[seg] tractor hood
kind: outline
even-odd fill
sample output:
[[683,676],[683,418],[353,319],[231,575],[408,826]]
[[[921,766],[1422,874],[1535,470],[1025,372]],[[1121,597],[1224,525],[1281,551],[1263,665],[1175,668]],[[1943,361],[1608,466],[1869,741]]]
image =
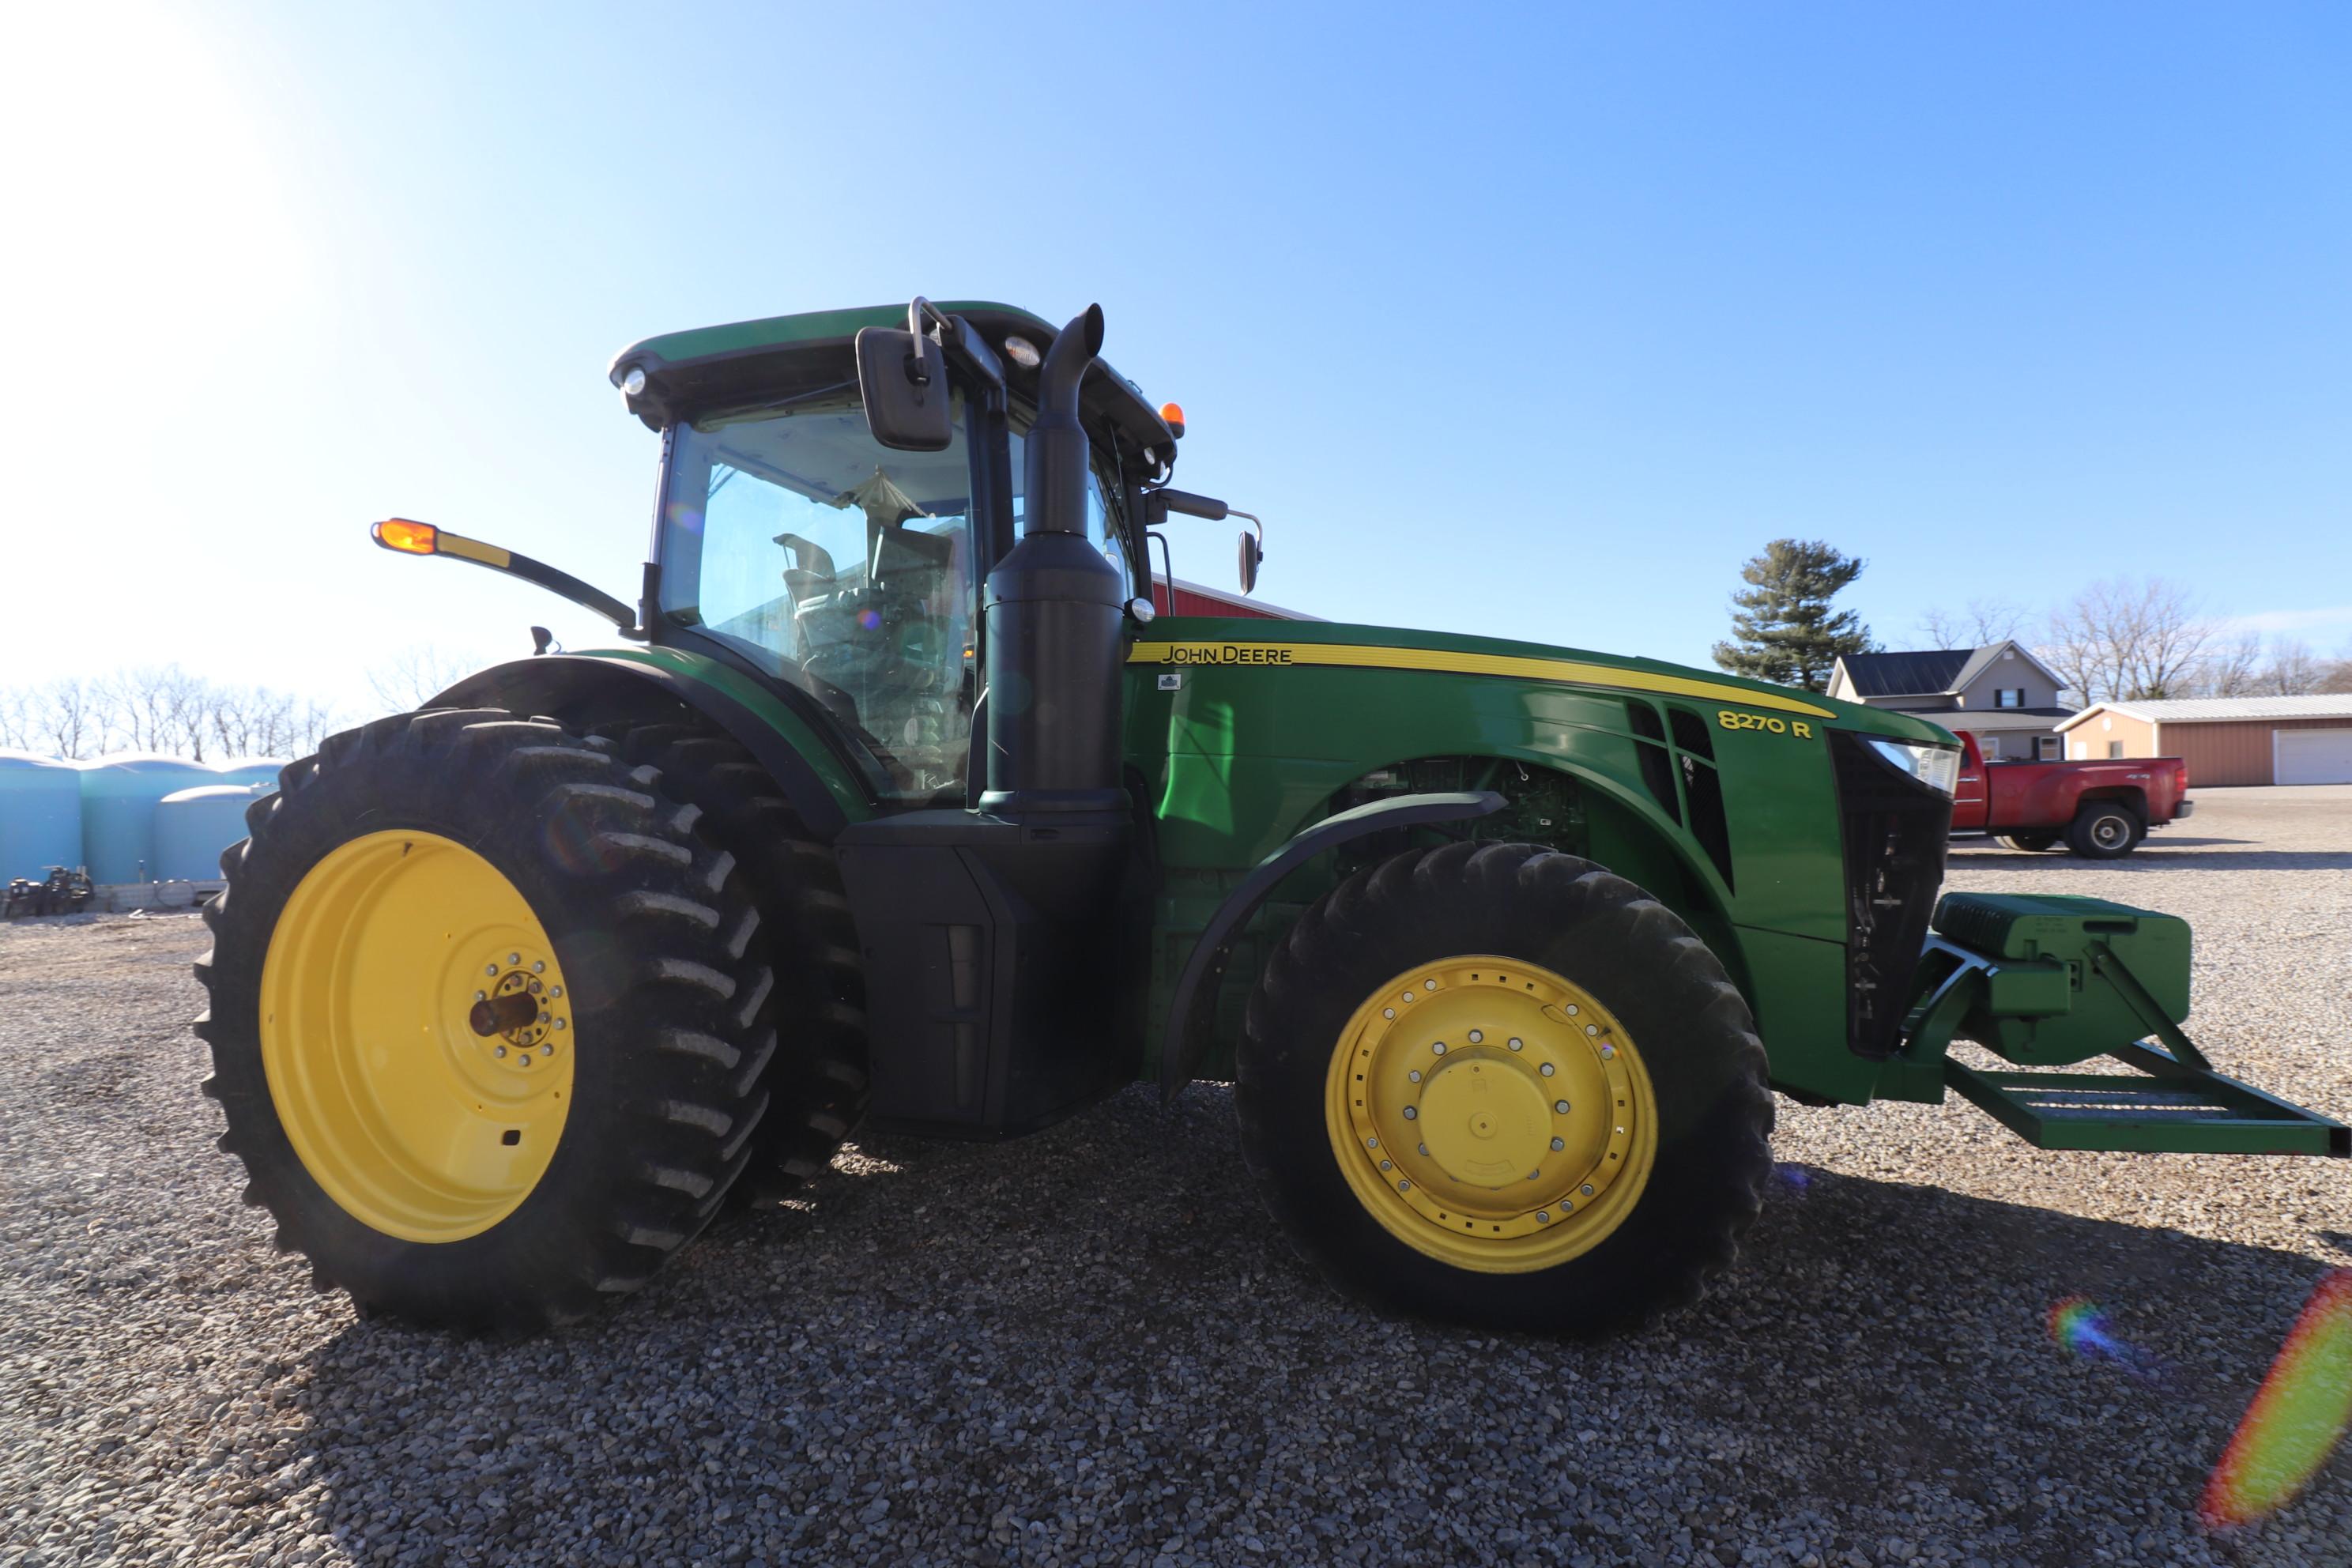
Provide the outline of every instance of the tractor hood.
[[1488,676],[1503,679],[1673,697],[1916,742],[1950,746],[1958,743],[1946,730],[1912,715],[1832,699],[1811,691],[1662,661],[1482,637],[1340,623],[1187,617],[1160,619],[1131,650],[1131,662],[1178,666],[1244,664],[1375,668]]

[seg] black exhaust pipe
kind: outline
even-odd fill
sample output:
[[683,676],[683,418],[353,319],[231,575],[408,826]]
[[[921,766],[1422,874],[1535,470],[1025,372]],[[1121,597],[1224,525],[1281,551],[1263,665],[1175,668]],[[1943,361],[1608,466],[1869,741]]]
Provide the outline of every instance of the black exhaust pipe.
[[1023,536],[990,573],[986,583],[988,784],[981,805],[998,814],[1127,810],[1118,751],[1123,585],[1116,571],[1085,537],[1089,443],[1079,419],[1081,385],[1102,344],[1105,317],[1097,304],[1062,328],[1039,370],[1038,415],[1025,439],[1025,524]]

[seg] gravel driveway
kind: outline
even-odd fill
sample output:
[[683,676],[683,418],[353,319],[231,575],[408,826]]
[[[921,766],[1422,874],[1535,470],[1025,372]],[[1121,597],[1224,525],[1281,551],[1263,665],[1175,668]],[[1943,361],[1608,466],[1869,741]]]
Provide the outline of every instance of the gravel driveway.
[[[1195,1087],[1171,1116],[1138,1089],[1048,1134],[997,1148],[878,1142],[845,1154],[803,1207],[722,1225],[620,1310],[565,1335],[502,1346],[357,1320],[243,1206],[190,1034],[202,924],[179,916],[18,924],[0,942],[0,1562],[845,1563],[2341,1563],[2352,1559],[2352,1457],[2339,1451],[2300,1500],[2270,1522],[2217,1541],[2190,1514],[2206,1474],[2315,1279],[2352,1259],[2352,1163],[2036,1153],[1964,1103],[1839,1111],[1780,1106],[1782,1176],[1738,1268],[1705,1305],[1644,1335],[1583,1348],[1381,1320],[1332,1298],[1295,1264],[1246,1188],[1226,1089]],[[2198,933],[2196,1038],[2224,1068],[2343,1119],[2352,1110],[2352,789],[2206,791],[2195,817],[2110,868],[1976,847],[1954,855],[1956,888],[2090,891],[2188,916]],[[2053,1302],[2087,1294],[2155,1364],[2147,1377],[2062,1353],[2042,1326]]]

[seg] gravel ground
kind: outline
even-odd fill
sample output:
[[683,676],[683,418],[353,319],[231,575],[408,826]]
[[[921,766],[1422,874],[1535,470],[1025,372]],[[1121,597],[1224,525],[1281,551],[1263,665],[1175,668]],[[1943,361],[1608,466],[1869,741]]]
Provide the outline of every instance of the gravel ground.
[[[2339,1451],[2300,1500],[2269,1522],[2221,1539],[2200,1534],[2191,1512],[2203,1479],[2315,1280],[2352,1256],[2352,1171],[2336,1163],[2035,1153],[1968,1106],[1780,1110],[1782,1176],[1737,1269],[1705,1305],[1644,1335],[1583,1348],[1381,1320],[1333,1298],[1295,1265],[1245,1187],[1225,1089],[1201,1086],[1170,1116],[1138,1090],[1038,1139],[994,1148],[890,1142],[847,1152],[803,1207],[724,1224],[644,1294],[582,1330],[520,1344],[485,1344],[355,1318],[242,1206],[189,1033],[201,923],[179,916],[27,923],[0,931],[0,989],[10,1020],[0,1058],[0,1562],[848,1563],[2342,1563],[2352,1560],[2352,1458]],[[2344,1119],[2352,1100],[2352,790],[2207,791],[2197,816],[2114,868],[1964,847],[1951,879],[1961,889],[2088,890],[2189,916],[2198,934],[2196,1037],[2224,1068]],[[2043,1331],[2049,1307],[2075,1293],[2095,1297],[2155,1371],[2067,1359]]]

